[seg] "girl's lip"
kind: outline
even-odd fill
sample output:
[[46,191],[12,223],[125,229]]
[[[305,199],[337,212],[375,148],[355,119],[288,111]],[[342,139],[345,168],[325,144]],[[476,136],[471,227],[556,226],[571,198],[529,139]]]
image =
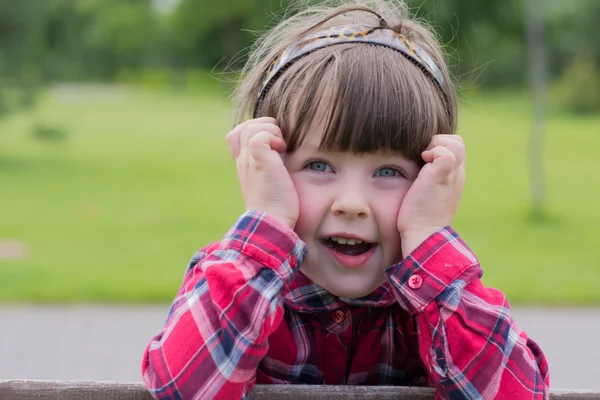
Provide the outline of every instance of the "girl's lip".
[[367,262],[372,258],[375,252],[377,245],[375,244],[366,252],[362,254],[358,255],[347,255],[340,253],[329,247],[324,243],[320,242],[321,246],[327,250],[332,257],[340,264],[347,268],[354,269],[358,269],[364,267]]

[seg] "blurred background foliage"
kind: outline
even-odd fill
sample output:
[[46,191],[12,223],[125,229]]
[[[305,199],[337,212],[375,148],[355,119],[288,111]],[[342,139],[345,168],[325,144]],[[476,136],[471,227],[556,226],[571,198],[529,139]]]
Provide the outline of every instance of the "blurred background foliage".
[[[229,92],[255,35],[284,15],[297,0],[0,0],[0,301],[169,301],[174,295],[190,255],[201,245],[220,238],[243,209],[234,168],[223,139],[231,124]],[[485,283],[503,289],[514,302],[556,304],[600,304],[599,224],[600,168],[600,35],[596,35],[600,13],[599,0],[538,0],[535,9],[542,24],[550,104],[546,119],[539,120],[535,156],[526,156],[532,124],[531,73],[531,46],[527,34],[526,0],[407,0],[415,14],[434,26],[447,50],[449,63],[461,89],[460,131],[469,146],[468,182],[456,226],[477,253],[486,272]],[[540,180],[545,219],[530,219],[531,181]],[[529,178],[528,157],[537,160],[538,178]]]
[[[52,81],[106,81],[154,79],[164,84],[184,86],[188,83],[188,71],[201,70],[223,71],[227,67],[238,68],[244,61],[245,49],[250,45],[255,35],[289,8],[292,0],[220,0],[80,0],[24,1],[0,0],[0,73],[4,78],[3,87],[15,84],[29,88]],[[523,0],[408,0],[415,14],[431,23],[439,33],[441,41],[447,45],[451,67],[463,84],[487,87],[514,87],[527,83],[527,51],[524,34]],[[591,78],[595,85],[583,85],[573,90],[578,93],[585,89],[591,94],[565,105],[576,111],[599,107],[597,98],[600,57],[600,36],[596,34],[600,5],[598,0],[544,0],[542,10],[549,53],[550,77],[556,82],[576,77]],[[592,103],[583,107],[580,102]]]

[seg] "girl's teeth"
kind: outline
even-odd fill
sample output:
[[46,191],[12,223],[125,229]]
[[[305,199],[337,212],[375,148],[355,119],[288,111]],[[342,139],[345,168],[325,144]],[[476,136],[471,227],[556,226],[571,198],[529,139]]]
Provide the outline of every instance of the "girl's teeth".
[[361,244],[364,242],[362,240],[354,239],[345,239],[347,238],[333,236],[333,237],[330,238],[331,240],[336,242],[340,244],[346,244],[350,245]]

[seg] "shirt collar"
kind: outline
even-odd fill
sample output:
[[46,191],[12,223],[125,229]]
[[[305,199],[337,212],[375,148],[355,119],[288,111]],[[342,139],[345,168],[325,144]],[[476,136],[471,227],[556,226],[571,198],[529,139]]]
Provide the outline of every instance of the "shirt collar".
[[311,313],[325,311],[332,311],[346,306],[363,307],[386,307],[396,302],[390,286],[388,282],[383,284],[370,294],[364,297],[358,299],[340,298],[328,292],[322,287],[315,283],[300,271],[297,271],[295,277],[290,286],[289,292],[284,297],[285,304],[291,308],[299,312]]

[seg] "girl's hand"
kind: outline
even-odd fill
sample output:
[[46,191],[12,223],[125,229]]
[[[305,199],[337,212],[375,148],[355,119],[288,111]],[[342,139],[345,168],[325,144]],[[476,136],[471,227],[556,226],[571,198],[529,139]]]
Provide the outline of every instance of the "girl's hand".
[[238,175],[245,204],[246,210],[256,210],[265,212],[290,228],[294,229],[299,213],[299,203],[298,196],[292,181],[280,155],[286,151],[286,144],[274,118],[264,117],[247,121],[234,128],[226,137],[231,153],[236,161]]
[[426,163],[406,194],[401,205],[398,217],[397,226],[402,240],[402,252],[404,257],[408,256],[411,252],[431,235],[440,229],[451,224],[454,217],[457,212],[465,180],[465,169],[466,153],[463,139],[457,135],[435,135],[426,151],[422,152],[422,158]]

